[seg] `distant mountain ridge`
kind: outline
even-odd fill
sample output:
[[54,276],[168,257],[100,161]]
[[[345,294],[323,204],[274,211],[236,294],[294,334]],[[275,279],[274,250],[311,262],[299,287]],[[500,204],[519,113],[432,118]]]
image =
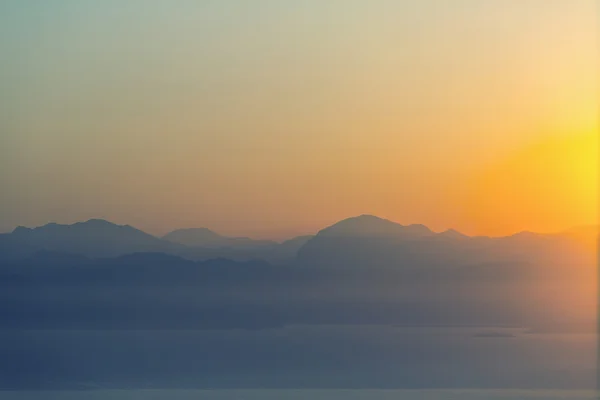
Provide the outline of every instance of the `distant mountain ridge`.
[[206,228],[176,230],[160,238],[147,233],[128,225],[120,225],[101,219],[92,219],[70,225],[51,223],[38,227],[30,228],[19,226],[10,233],[0,234],[0,261],[7,260],[28,258],[40,252],[46,252],[106,258],[117,257],[137,253],[163,253],[198,261],[219,258],[226,258],[240,261],[256,259],[263,259],[275,262],[282,262],[294,258],[297,251],[311,236],[298,237],[279,243],[274,241],[222,236]]
[[222,248],[226,247],[237,248],[244,248],[248,249],[269,246],[276,246],[278,242],[267,240],[257,240],[245,237],[226,237],[206,228],[193,228],[189,229],[180,229],[170,232],[161,238],[170,242],[182,244],[188,246],[212,248]]
[[327,237],[385,237],[408,238],[413,238],[431,236],[436,234],[426,226],[417,224],[405,226],[376,216],[364,214],[356,217],[352,217],[341,221],[320,231],[316,236]]
[[362,267],[367,265],[379,268],[413,267],[417,265],[437,266],[441,267],[445,265],[502,261],[536,261],[545,257],[550,258],[575,253],[579,250],[572,237],[559,234],[552,235],[523,232],[504,237],[471,237],[451,229],[437,234],[424,225],[403,225],[371,215],[362,215],[343,220],[322,230],[305,244],[298,252],[298,258],[303,264],[338,267]]
[[92,219],[88,221],[67,225],[52,223],[36,228],[17,227],[10,235],[12,239],[37,249],[87,255],[87,256],[106,257],[117,256],[125,253],[155,251],[162,251],[166,252],[174,250],[176,246],[128,225],[119,225],[100,219]]
[[543,252],[570,246],[574,243],[595,244],[596,230],[588,227],[570,230],[560,234],[548,235],[525,232],[502,238],[470,237],[451,229],[438,234],[424,225],[403,225],[371,215],[361,215],[343,220],[323,229],[316,234],[298,237],[279,243],[274,241],[245,238],[227,237],[205,228],[179,229],[159,238],[128,225],[119,225],[100,219],[94,219],[69,225],[52,223],[36,228],[17,227],[11,234],[0,234],[0,260],[28,257],[40,251],[46,251],[93,257],[115,257],[136,253],[163,253],[197,261],[218,258],[225,258],[239,261],[260,259],[271,262],[289,262],[294,260],[315,265],[347,265],[380,263],[392,265],[409,263],[413,260],[431,259],[435,262],[482,253],[491,254],[495,257],[504,257],[511,254]]

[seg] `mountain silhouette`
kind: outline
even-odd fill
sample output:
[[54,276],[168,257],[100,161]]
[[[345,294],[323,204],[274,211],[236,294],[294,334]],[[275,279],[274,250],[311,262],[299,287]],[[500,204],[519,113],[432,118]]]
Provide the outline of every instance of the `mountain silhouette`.
[[335,224],[320,231],[317,236],[320,237],[358,237],[381,238],[391,238],[389,237],[411,239],[435,235],[430,229],[423,225],[412,225],[406,226],[384,219],[371,215],[362,215],[355,217],[349,218],[336,223]]
[[423,266],[439,266],[493,263],[498,261],[513,262],[537,261],[559,257],[568,258],[579,254],[573,245],[573,241],[562,235],[539,234],[530,232],[521,232],[507,237],[470,237],[454,230],[437,233],[422,225],[403,225],[371,215],[363,215],[346,219],[322,230],[297,251],[299,261],[308,265],[351,268],[362,268],[366,266],[388,268],[419,268]]
[[511,236],[495,238],[485,237],[470,237],[453,230],[437,233],[422,225],[403,225],[371,215],[361,215],[340,221],[323,229],[313,236],[302,236],[279,243],[273,241],[226,237],[205,228],[177,230],[159,238],[128,225],[118,225],[105,220],[95,219],[70,225],[52,223],[36,228],[17,227],[12,233],[0,234],[0,261],[27,258],[40,251],[58,252],[89,257],[115,257],[135,253],[163,253],[195,261],[223,258],[236,261],[263,260],[275,263],[299,262],[305,265],[327,267],[371,267],[404,268],[425,265],[442,265],[504,261],[538,257],[550,258],[566,254],[570,257],[579,243],[588,243],[588,247],[596,241],[596,230],[586,227],[552,235],[523,232]]
[[447,230],[442,232],[436,235],[438,238],[445,238],[454,240],[458,240],[469,239],[469,236],[466,235],[453,229],[449,229]]
[[302,236],[299,236],[285,241],[281,243],[279,247],[280,251],[289,254],[295,254],[299,250],[310,240],[315,236],[312,235],[306,235]]
[[94,219],[69,225],[52,223],[36,228],[17,227],[12,233],[0,234],[0,262],[11,260],[28,258],[39,252],[52,252],[93,257],[115,257],[135,253],[163,253],[180,257],[190,260],[199,261],[217,258],[225,258],[238,261],[261,259],[279,263],[289,261],[295,258],[298,251],[312,236],[302,236],[279,243],[267,240],[255,240],[250,238],[230,237],[223,236],[204,228],[178,230],[159,238],[128,225],[118,225],[105,220]]
[[5,240],[16,242],[31,249],[44,250],[85,255],[95,257],[111,257],[134,252],[162,251],[167,252],[176,250],[177,245],[162,240],[128,225],[119,225],[100,219],[92,219],[85,222],[81,222],[70,225],[52,223],[36,228],[17,227],[11,234],[5,236]]
[[189,229],[181,229],[173,231],[164,236],[163,239],[174,243],[182,244],[188,246],[210,248],[227,248],[248,249],[272,246],[276,246],[278,242],[266,240],[257,240],[245,237],[227,237],[219,234],[206,228],[193,228]]

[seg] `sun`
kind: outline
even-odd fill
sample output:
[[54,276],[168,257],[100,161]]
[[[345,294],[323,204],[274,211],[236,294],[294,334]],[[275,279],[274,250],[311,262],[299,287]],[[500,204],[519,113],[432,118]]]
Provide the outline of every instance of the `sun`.
[[478,172],[474,180],[468,202],[468,210],[479,234],[504,235],[526,230],[541,232],[555,232],[574,226],[596,224],[598,212],[598,139],[595,133],[591,134],[554,135],[518,151]]
[[598,159],[598,140],[597,135],[590,135],[574,141],[570,146],[566,146],[569,165],[572,172],[572,188],[575,197],[577,197],[586,208],[593,209],[597,212],[598,198],[598,181],[599,177],[598,172],[599,168]]

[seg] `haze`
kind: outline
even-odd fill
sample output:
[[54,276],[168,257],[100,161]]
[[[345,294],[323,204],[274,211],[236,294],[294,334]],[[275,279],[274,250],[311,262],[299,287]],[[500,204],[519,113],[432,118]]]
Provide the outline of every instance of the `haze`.
[[63,1],[27,2],[7,0],[0,2],[0,195],[0,231],[8,231],[19,225],[37,226],[52,221],[68,223],[95,217],[132,225],[157,234],[178,228],[205,226],[225,234],[277,238],[306,233],[351,215],[374,214],[405,224],[423,223],[438,231],[451,227],[469,234],[508,234],[522,230],[555,231],[596,221],[596,71],[596,13],[594,1],[511,0],[497,1],[458,0],[384,1],[185,1]]

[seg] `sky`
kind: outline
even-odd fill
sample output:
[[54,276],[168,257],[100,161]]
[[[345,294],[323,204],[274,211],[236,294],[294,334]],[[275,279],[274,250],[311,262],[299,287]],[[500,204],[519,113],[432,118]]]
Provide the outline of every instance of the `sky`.
[[207,227],[224,234],[276,239],[313,232],[341,219],[371,213],[404,224],[421,223],[439,231],[452,227],[468,234],[505,235],[524,230],[548,232],[596,222],[597,150],[597,12],[594,0],[367,0],[226,0],[122,1],[60,0],[36,1],[0,0],[0,233],[20,225],[36,226],[51,222],[67,223],[100,217],[160,234],[176,228]]

